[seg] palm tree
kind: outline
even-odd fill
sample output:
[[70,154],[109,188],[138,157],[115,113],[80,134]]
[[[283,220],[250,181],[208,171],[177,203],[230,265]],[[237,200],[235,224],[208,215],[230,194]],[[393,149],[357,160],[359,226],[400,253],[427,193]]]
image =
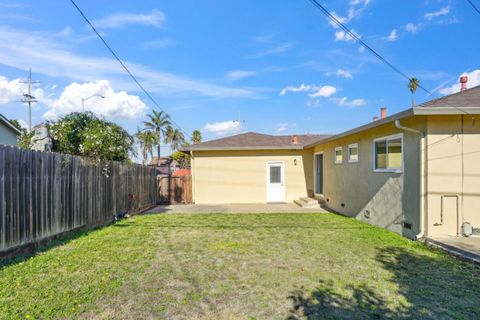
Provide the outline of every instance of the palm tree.
[[148,159],[149,154],[152,158],[153,156],[153,150],[158,140],[157,138],[157,134],[155,132],[147,130],[148,131],[142,131],[138,129],[136,135],[135,133],[135,138],[140,147],[142,154],[143,159],[142,162],[145,165]]
[[157,166],[161,165],[160,164],[160,159],[161,153],[160,149],[161,145],[161,136],[164,135],[166,130],[171,124],[169,115],[161,111],[152,110],[152,114],[148,114],[147,117],[150,119],[147,121],[143,121],[146,128],[154,132],[156,135],[157,157],[158,156]]
[[192,133],[192,135],[191,140],[192,144],[200,143],[202,139],[202,137],[201,132],[198,130],[194,130]]
[[176,151],[183,146],[183,145],[185,141],[184,134],[178,129],[173,129],[171,140],[172,150]]
[[412,94],[412,109],[415,105],[414,98],[414,94],[416,91],[419,85],[419,81],[420,82],[417,78],[412,77],[409,82],[408,87]]

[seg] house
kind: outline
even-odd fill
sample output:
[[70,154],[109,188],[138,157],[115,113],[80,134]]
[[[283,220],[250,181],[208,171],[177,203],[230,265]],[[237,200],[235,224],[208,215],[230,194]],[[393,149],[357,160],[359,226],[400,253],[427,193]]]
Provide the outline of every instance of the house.
[[192,155],[192,177],[193,199],[194,203],[254,203],[289,202],[308,196],[317,198],[334,211],[383,227],[413,239],[438,235],[460,235],[464,226],[473,226],[473,232],[480,232],[480,119],[476,119],[480,113],[480,86],[440,98],[389,116],[383,108],[381,118],[351,130],[331,136],[304,135],[294,136],[271,136],[252,132],[192,145],[184,150]]
[[172,157],[160,157],[160,161],[159,158],[155,156],[154,155],[148,165],[151,166],[156,167],[158,172],[161,174],[167,175],[172,173],[176,169],[176,165],[175,162]]
[[10,122],[7,118],[0,114],[0,145],[11,145],[16,146],[18,142],[18,140],[21,134],[21,131]]

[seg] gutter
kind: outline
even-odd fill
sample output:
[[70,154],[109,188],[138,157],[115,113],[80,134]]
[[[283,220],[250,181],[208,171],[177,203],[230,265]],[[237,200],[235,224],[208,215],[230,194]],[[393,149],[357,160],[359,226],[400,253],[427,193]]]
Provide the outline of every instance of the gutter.
[[425,234],[425,199],[426,192],[424,192],[426,184],[425,181],[425,160],[426,140],[424,132],[411,128],[401,125],[400,120],[396,118],[395,123],[395,127],[402,130],[416,134],[420,135],[420,209],[420,230],[418,234],[414,236],[414,239],[417,240],[424,238]]

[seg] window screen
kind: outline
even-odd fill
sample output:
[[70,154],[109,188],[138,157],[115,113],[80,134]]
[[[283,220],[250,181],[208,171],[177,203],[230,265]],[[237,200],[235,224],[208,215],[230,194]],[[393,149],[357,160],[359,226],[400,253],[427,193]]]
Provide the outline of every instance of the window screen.
[[403,165],[402,144],[402,137],[394,137],[392,138],[386,138],[383,140],[379,140],[375,141],[375,169],[394,169],[392,170],[402,169]]
[[342,163],[343,159],[342,148],[340,147],[335,149],[335,155],[334,162],[338,164],[341,163]]
[[279,166],[270,166],[270,183],[281,183],[281,167]]
[[357,144],[353,144],[348,147],[348,161],[351,162],[358,162],[358,146]]
[[375,164],[375,168],[379,169],[383,169],[387,168],[387,144],[386,140],[382,140],[384,141],[379,141],[375,142],[375,157],[376,155]]

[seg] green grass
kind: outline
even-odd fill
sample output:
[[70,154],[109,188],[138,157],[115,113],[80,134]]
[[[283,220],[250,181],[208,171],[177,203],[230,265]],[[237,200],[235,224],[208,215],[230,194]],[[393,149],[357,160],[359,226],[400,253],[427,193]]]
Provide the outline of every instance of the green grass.
[[74,235],[33,256],[9,261],[0,266],[0,319],[174,319],[265,319],[388,318],[474,319],[480,314],[480,268],[403,238],[392,233],[354,220],[331,214],[244,214],[158,215],[137,216],[108,227]]

